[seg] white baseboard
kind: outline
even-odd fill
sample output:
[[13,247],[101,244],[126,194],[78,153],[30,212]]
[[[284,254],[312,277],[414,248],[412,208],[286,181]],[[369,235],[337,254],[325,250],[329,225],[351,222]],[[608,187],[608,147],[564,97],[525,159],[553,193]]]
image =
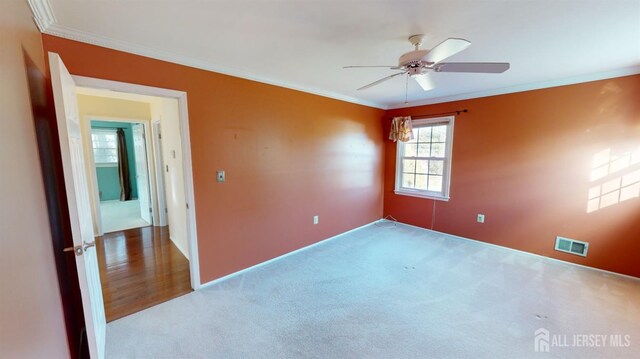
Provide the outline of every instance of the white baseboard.
[[404,226],[412,227],[418,229],[437,233],[442,234],[466,241],[470,241],[482,245],[489,246],[502,249],[516,252],[552,261],[561,263],[566,265],[575,266],[587,269],[604,273],[610,275],[618,276],[622,277],[636,281],[640,281],[640,278],[629,275],[619,273],[596,268],[570,262],[529,252],[511,248],[490,243],[478,240],[468,238],[447,233],[425,228],[413,225],[400,222],[394,222]]
[[375,221],[339,234],[320,241],[310,245],[306,246],[271,259],[241,270],[227,275],[213,280],[206,283],[201,284],[198,289],[202,289],[216,284],[232,278],[242,274],[249,271],[271,263],[282,259],[295,254],[325,243],[329,241],[358,230],[369,226],[373,225],[380,220]]
[[[490,243],[459,236],[400,222],[393,222],[405,226],[446,235],[458,239],[472,242],[477,244],[516,252],[550,261],[558,262],[565,265],[574,266],[600,272],[610,275],[617,276],[636,281],[640,281],[640,278],[615,272],[605,270],[578,264],[529,252],[515,249]],[[199,289],[211,286],[265,265],[279,260],[291,255],[304,251],[360,229],[367,227],[384,220],[385,219],[381,219],[350,230],[301,248],[266,261],[227,275],[200,285]]]

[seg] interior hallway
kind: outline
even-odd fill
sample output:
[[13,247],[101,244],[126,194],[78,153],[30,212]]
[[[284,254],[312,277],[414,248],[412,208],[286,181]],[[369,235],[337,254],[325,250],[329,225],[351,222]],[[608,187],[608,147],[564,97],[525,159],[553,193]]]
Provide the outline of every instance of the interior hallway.
[[182,254],[169,238],[169,227],[153,227],[149,226],[110,233],[96,238],[96,246],[107,322],[123,317],[192,291],[190,280],[189,262]]

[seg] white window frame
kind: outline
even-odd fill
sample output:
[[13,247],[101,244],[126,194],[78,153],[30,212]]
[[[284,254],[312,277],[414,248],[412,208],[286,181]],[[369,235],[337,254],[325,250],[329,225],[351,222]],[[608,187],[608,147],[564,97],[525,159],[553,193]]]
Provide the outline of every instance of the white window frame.
[[[117,143],[117,129],[113,128],[114,129],[108,128],[91,128],[91,134],[96,133],[107,133],[116,135],[116,145]],[[118,162],[116,159],[116,162],[107,162],[109,163],[101,162],[95,162],[95,166],[98,167],[116,167],[118,166]],[[91,150],[93,154],[94,158],[96,156],[95,155],[93,151],[95,150],[93,139],[91,139]],[[117,149],[117,144],[116,146],[116,151]]]
[[403,195],[438,200],[448,201],[450,198],[450,182],[452,162],[453,133],[455,116],[442,117],[413,120],[412,123],[413,129],[438,124],[447,124],[447,129],[445,143],[445,153],[443,169],[443,182],[442,192],[405,188],[401,186],[402,182],[402,167],[405,142],[397,141],[396,160],[395,193],[399,195]]

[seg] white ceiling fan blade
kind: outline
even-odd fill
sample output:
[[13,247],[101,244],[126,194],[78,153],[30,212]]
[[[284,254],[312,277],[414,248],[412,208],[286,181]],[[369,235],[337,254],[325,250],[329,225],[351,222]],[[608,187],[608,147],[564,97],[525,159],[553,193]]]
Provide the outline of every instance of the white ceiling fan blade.
[[428,91],[434,88],[435,88],[435,84],[431,78],[428,74],[425,73],[420,75],[412,76],[421,87],[424,91]]
[[472,44],[468,41],[463,39],[455,38],[449,38],[437,45],[428,52],[422,59],[424,61],[430,63],[438,63],[441,61],[462,51]]
[[391,66],[393,65],[386,66],[380,65],[382,66],[361,66],[355,65],[357,66],[344,66],[343,69],[354,68],[386,68],[393,69],[398,67],[396,66]]
[[506,71],[511,67],[509,63],[470,63],[441,63],[435,66],[434,69],[437,72],[449,72],[472,73],[502,73]]
[[407,72],[401,72],[383,78],[374,82],[357,89],[358,90],[363,90],[372,87],[390,79],[397,76],[405,74]]

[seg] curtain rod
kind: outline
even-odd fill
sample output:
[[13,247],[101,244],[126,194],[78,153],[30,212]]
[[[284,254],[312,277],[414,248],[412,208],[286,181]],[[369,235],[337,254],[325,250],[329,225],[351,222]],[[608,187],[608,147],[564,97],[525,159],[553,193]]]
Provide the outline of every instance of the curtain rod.
[[[468,109],[461,109],[463,110],[458,110],[446,112],[429,114],[417,115],[411,115],[412,118],[421,118],[438,116],[443,115],[447,115],[454,114],[459,115],[462,113],[467,113],[468,111]],[[393,118],[394,117],[390,118],[393,119]]]

